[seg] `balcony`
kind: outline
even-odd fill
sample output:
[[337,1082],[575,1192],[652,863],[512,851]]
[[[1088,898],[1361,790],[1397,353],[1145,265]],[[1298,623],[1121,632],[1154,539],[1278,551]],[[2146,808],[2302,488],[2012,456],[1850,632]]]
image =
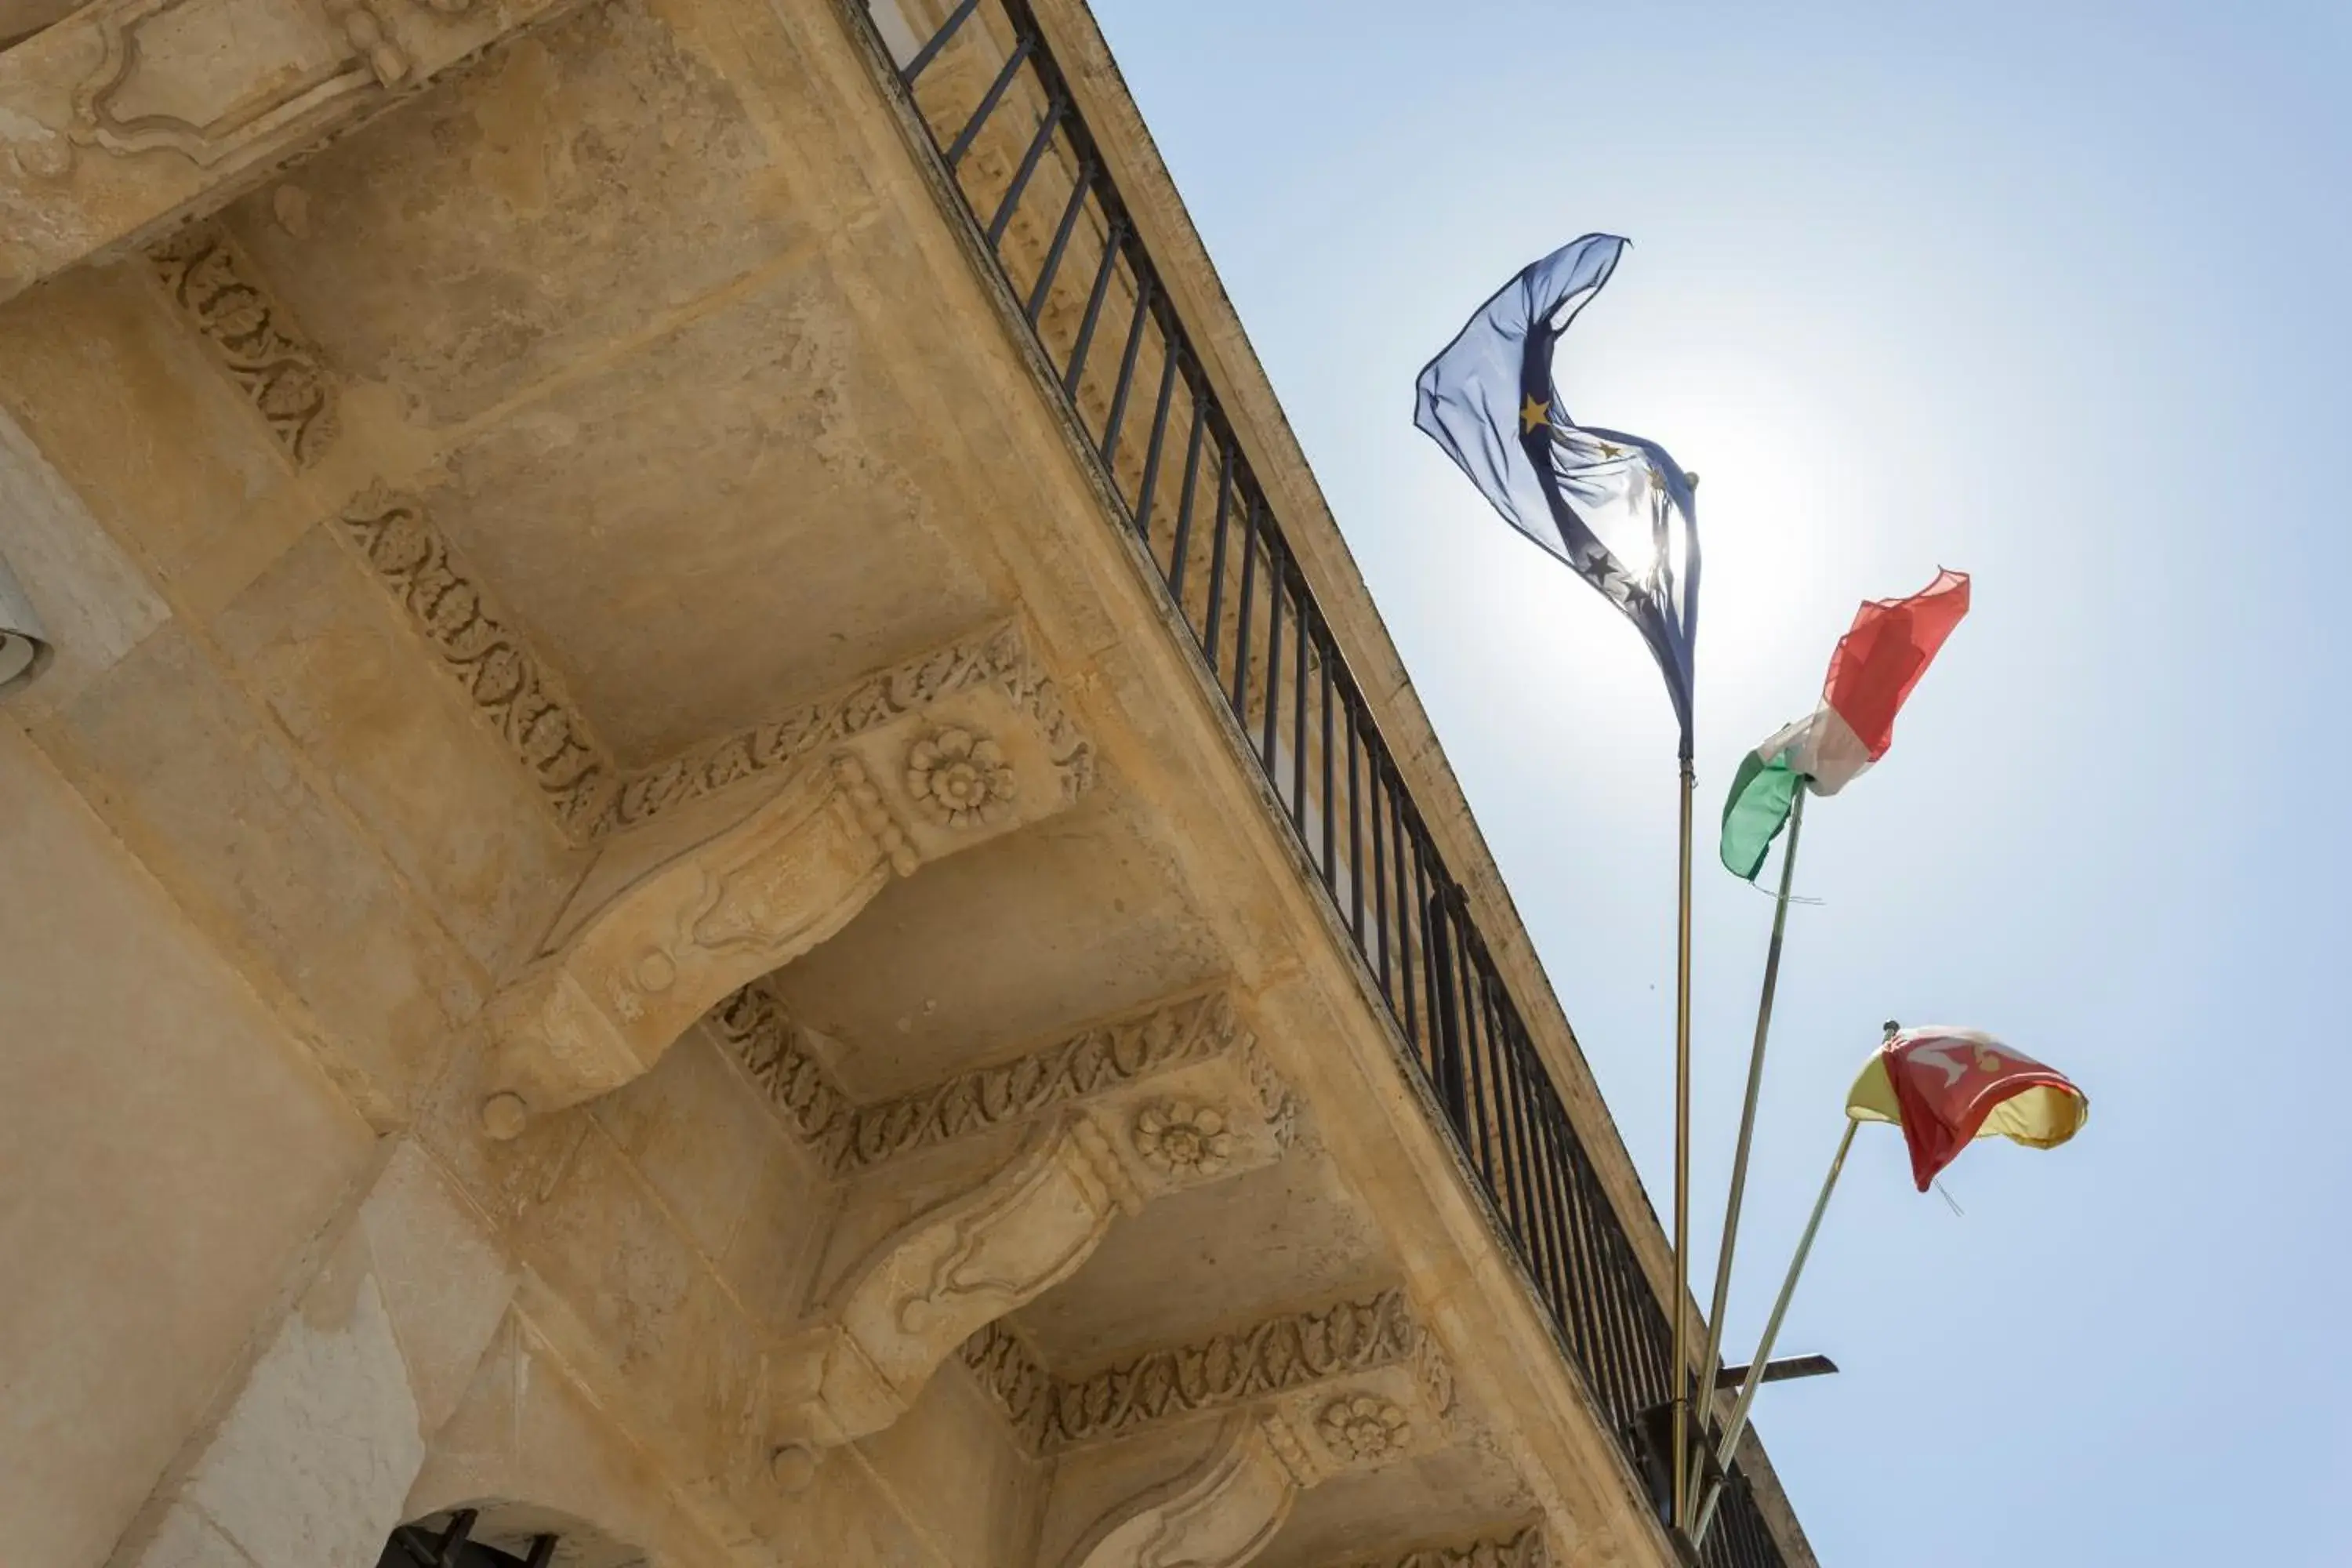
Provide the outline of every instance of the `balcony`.
[[[1219,356],[1204,357],[1151,253],[1155,230],[1172,228],[1198,253],[1181,210],[1143,221],[1119,191],[1119,166],[1089,129],[1086,99],[1118,89],[1076,90],[1029,0],[960,0],[922,12],[890,0],[870,0],[867,45],[889,62],[880,89],[893,98],[936,189],[1049,396],[1056,395],[1115,525],[1128,532],[1192,637],[1201,674],[1230,707],[1233,742],[1247,752],[1380,997],[1428,1110],[1450,1132],[1456,1152],[1630,1467],[1660,1485],[1641,1417],[1669,1399],[1671,1323],[1480,927],[1470,899],[1439,848],[1318,595],[1218,391]],[[1777,1568],[1785,1561],[1737,1464],[1703,1560],[1720,1568]],[[1107,59],[1091,26],[1064,9],[1100,78]],[[1383,637],[1373,658],[1394,664]]]
[[[46,1098],[27,1102],[27,1169],[109,1176],[103,1226],[63,1226],[14,1262],[49,1303],[27,1406],[68,1408],[104,1387],[109,1426],[58,1423],[0,1453],[0,1522],[32,1521],[30,1560],[158,1564],[210,1531],[263,1568],[359,1568],[464,1516],[485,1552],[588,1541],[603,1561],[1115,1564],[1180,1536],[1198,1560],[1284,1567],[1672,1561],[1640,1425],[1668,1388],[1664,1241],[1408,680],[1089,18],[1075,0],[659,0],[337,9],[326,34],[304,0],[97,0],[0,51],[0,125],[56,121],[61,146],[0,159],[0,205],[39,218],[0,238],[0,468],[16,530],[1,540],[59,650],[0,732],[0,769],[33,830],[5,841],[8,875],[73,893],[0,958],[0,986],[38,1001]],[[1706,1551],[1716,1568],[1811,1561],[1753,1442]]]

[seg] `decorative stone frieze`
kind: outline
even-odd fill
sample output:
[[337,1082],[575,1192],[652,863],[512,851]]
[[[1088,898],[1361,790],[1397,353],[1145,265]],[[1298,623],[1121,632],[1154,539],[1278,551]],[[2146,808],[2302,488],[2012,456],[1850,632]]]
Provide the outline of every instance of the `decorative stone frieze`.
[[1349,1561],[1344,1568],[1553,1568],[1556,1560],[1546,1531],[1541,1524],[1531,1524],[1514,1531],[1459,1543],[1419,1547],[1396,1556]]
[[[1036,666],[1019,626],[1009,623],[889,668],[791,712],[631,775],[614,795],[600,833],[633,827],[749,778],[782,770],[818,749],[854,738],[981,687],[1000,690],[1041,738],[1062,804],[1074,802],[1092,786],[1094,751],[1067,716],[1054,681]],[[990,818],[983,808],[991,802],[1011,803],[1014,785],[1003,746],[991,740],[987,758],[976,771],[987,780],[976,821],[1003,821],[1004,808]],[[942,730],[924,768],[909,754],[905,770],[910,793],[949,758],[935,745],[941,735],[971,731]]]
[[[1030,724],[1001,676],[1026,659],[1017,633],[1004,631],[871,679],[789,727],[770,756],[793,765],[730,775],[745,787],[719,795],[717,775],[699,770],[677,816],[604,835],[593,863],[538,952],[500,990],[488,1011],[501,1061],[484,1125],[510,1137],[520,1114],[552,1110],[619,1087],[646,1070],[689,1025],[732,993],[831,937],[896,875],[1052,816],[1073,797],[1069,759],[1057,756],[1052,729]],[[1007,810],[953,824],[922,817],[900,767],[921,702],[947,726],[971,731],[982,720],[1004,738],[993,765],[1043,786],[1049,773],[1062,775],[1065,788],[1003,788]],[[452,662],[477,650],[467,635],[479,607],[436,557],[382,531],[367,537],[387,579],[407,584],[413,609]],[[807,1082],[787,1089],[831,1149],[836,1122]],[[483,652],[474,690],[493,679]],[[760,1065],[770,1072],[791,1065],[779,1054]],[[652,802],[625,787],[607,797]]]
[[1413,1311],[1402,1289],[1391,1288],[1370,1298],[1276,1317],[1194,1344],[1156,1350],[1079,1380],[1055,1383],[1043,1428],[1043,1446],[1049,1450],[1116,1438],[1150,1424],[1328,1385],[1339,1380],[1388,1368],[1403,1368],[1423,1389],[1425,1400],[1441,1417],[1453,1407],[1451,1379],[1442,1350]]
[[830,1166],[848,1146],[856,1110],[823,1064],[806,1048],[800,1028],[764,985],[755,981],[734,993],[711,1012],[710,1018],[719,1037],[795,1131]]
[[[1036,668],[1019,625],[1008,623],[878,672],[777,719],[646,768],[625,774],[544,658],[524,641],[478,574],[461,560],[418,497],[375,491],[344,512],[339,526],[540,786],[559,826],[578,843],[621,835],[745,782],[783,779],[831,752],[857,751],[881,777],[896,777],[908,810],[946,849],[949,840],[1015,826],[1076,801],[1094,781],[1093,749],[1069,721],[1052,680]],[[273,317],[259,293],[237,293],[233,251],[196,240],[185,253],[185,280],[166,285],[190,292],[254,363],[254,395],[264,409],[295,408],[296,373],[289,361],[280,383],[268,383]],[[1030,732],[1018,742],[988,739],[971,723],[946,723],[890,755],[877,742],[897,726],[931,710],[971,711],[976,692],[994,693],[993,712],[1010,710]],[[1024,755],[1053,774],[1055,788],[1019,795]],[[314,426],[282,437],[298,458],[326,437]]]
[[903,1415],[932,1373],[976,1332],[1069,1276],[1089,1257],[1118,1215],[1139,1211],[1144,1201],[1115,1151],[1090,1118],[1079,1113],[1039,1131],[1013,1160],[975,1188],[922,1213],[874,1247],[815,1321],[788,1342],[779,1359],[775,1478],[789,1487],[805,1482],[823,1450],[881,1430]]
[[[1147,1568],[1197,1563],[1239,1568],[1265,1548],[1301,1492],[1338,1475],[1378,1468],[1441,1446],[1448,1436],[1452,1378],[1432,1382],[1424,1369],[1440,1352],[1397,1289],[1370,1300],[1272,1320],[1249,1331],[1148,1356],[1077,1384],[1056,1385],[1045,1426],[1046,1451],[1055,1454],[1055,1488],[1045,1523],[1049,1559],[1070,1568]],[[1179,1426],[1176,1418],[1199,1415],[1221,1418],[1205,1457],[1198,1458],[1200,1425]],[[1074,1443],[1073,1409],[1099,1418]]]
[[247,259],[218,225],[205,223],[184,230],[147,253],[166,297],[204,339],[213,357],[267,422],[279,445],[299,468],[311,465],[336,433],[335,388],[317,348],[267,291]]
[[1232,1057],[1255,1045],[1229,994],[1221,991],[1152,1008],[1149,1012],[1085,1030],[1043,1050],[1004,1064],[963,1073],[939,1085],[859,1110],[841,1163],[845,1170],[863,1169],[911,1152],[1159,1079],[1181,1068]]
[[958,1357],[1005,1415],[1023,1445],[1034,1452],[1040,1447],[1052,1384],[1049,1373],[1024,1341],[1000,1320],[988,1323],[958,1346]]
[[417,500],[378,494],[342,515],[338,530],[403,605],[423,637],[537,784],[559,825],[577,839],[594,830],[619,770],[547,664],[513,630],[477,576],[455,553]]

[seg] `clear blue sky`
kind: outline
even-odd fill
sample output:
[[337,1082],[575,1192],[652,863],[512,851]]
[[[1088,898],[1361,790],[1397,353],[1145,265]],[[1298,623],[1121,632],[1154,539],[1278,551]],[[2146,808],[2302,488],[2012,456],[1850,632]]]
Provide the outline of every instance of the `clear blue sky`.
[[[1588,229],[1628,234],[1635,247],[1563,346],[1561,381],[1577,416],[1654,436],[1701,474],[1700,813],[1711,817],[1739,753],[1814,702],[1830,649],[1860,599],[1916,590],[1944,563],[1975,574],[1976,607],[1910,703],[1886,763],[1810,819],[1777,1029],[1730,1342],[1745,1355],[1838,1133],[1841,1093],[1885,1017],[1984,1026],[2074,1074],[2094,1098],[2091,1126],[2057,1153],[1978,1145],[1946,1177],[1966,1216],[1909,1188],[1897,1134],[1864,1131],[1783,1342],[1835,1355],[1844,1375],[1767,1391],[1760,1426],[1820,1552],[1830,1564],[2341,1564],[2352,1470],[2346,1063],[2346,695],[2352,560],[2343,504],[2352,348],[2352,8],[2339,5],[1624,5],[1096,0],[1103,24],[1392,629],[1663,1213],[1671,1185],[1672,720],[1639,639],[1591,592],[1510,533],[1409,421],[1412,375],[1484,297],[1527,260]],[[1699,870],[1697,1216],[1710,1260],[1770,907],[1705,855]]]

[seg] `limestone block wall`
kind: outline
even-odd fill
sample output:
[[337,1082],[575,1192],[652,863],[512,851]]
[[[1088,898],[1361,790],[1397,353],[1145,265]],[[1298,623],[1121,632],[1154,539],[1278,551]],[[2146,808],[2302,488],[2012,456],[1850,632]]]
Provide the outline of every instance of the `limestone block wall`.
[[248,1335],[281,1291],[281,1279],[370,1163],[373,1136],[305,1049],[36,746],[16,730],[0,726],[0,1245],[10,1283],[0,1294],[0,1517],[9,1521],[12,1561],[37,1568],[99,1563],[220,1386],[234,1374]]

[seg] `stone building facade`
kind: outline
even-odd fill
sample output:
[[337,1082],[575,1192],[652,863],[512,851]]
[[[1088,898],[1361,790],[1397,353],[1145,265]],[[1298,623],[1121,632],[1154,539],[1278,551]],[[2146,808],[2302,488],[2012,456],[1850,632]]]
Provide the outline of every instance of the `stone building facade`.
[[[1067,0],[0,0],[0,545],[46,654],[0,700],[0,1555],[11,1568],[366,1568],[384,1563],[1115,1568],[1668,1564],[1638,1416],[1660,1396],[1665,1244],[1428,724],[1089,16]],[[1706,1561],[1730,1568],[1811,1563],[1759,1447],[1748,1446]]]

